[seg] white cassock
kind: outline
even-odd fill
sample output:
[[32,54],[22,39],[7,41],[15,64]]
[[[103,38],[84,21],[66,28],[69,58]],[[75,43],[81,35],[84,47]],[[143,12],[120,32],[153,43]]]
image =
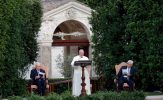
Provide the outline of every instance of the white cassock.
[[[80,96],[82,87],[81,85],[82,81],[81,79],[82,75],[82,67],[80,66],[74,66],[74,62],[76,61],[85,60],[90,60],[85,56],[82,57],[82,59],[79,55],[74,57],[72,62],[71,63],[71,64],[74,69],[74,71],[72,83],[72,95],[76,96]],[[85,87],[87,96],[88,95],[92,94],[91,93],[90,84],[90,76],[88,71],[86,67],[85,66],[84,72],[85,70],[85,80],[86,86]]]

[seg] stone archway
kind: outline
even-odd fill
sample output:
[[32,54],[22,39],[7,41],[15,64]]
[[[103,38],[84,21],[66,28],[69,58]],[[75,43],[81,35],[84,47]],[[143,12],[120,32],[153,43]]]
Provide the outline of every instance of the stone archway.
[[[81,22],[74,20],[68,20],[61,23],[61,24],[57,26],[54,32],[53,38],[52,49],[52,71],[55,73],[51,75],[53,76],[51,77],[55,77],[57,78],[62,77],[63,74],[66,77],[71,77],[71,72],[70,68],[71,66],[70,64],[72,60],[73,56],[79,55],[78,54],[78,50],[82,48],[85,52],[85,56],[89,57],[89,41],[88,37],[89,32],[87,28]],[[62,68],[64,67],[68,68],[66,69]],[[59,77],[56,77],[57,76]]]
[[[89,35],[90,37],[89,33],[90,34],[86,26],[82,23],[78,21],[74,20],[68,20],[61,23],[61,24],[57,26],[54,32],[53,39],[52,47],[53,46],[77,46],[82,47],[89,46]],[[89,55],[85,55],[88,56],[89,58]]]
[[[56,70],[53,67],[53,59],[54,51],[52,50],[56,50],[55,53],[59,52],[58,49],[53,49],[57,47],[59,47],[58,48],[64,45],[78,45],[82,47],[82,46],[86,46],[88,47],[84,49],[88,49],[88,54],[87,54],[91,59],[91,46],[89,46],[91,43],[91,37],[92,33],[90,29],[92,27],[90,26],[88,18],[91,17],[91,12],[92,10],[88,7],[78,2],[70,2],[65,4],[60,6],[61,7],[54,8],[47,12],[44,12],[42,20],[42,22],[38,38],[39,50],[39,54],[38,61],[43,64],[49,67],[49,78],[58,78],[54,74]],[[72,38],[76,39],[76,37],[70,37],[66,36],[64,37],[65,39],[64,41],[58,40],[53,38],[54,33],[60,32],[58,31],[61,30],[64,32],[69,34],[74,32],[85,33],[86,40],[82,41],[82,39],[79,40],[81,41],[71,40],[73,39],[68,40],[68,38]],[[72,30],[75,29],[77,30]],[[82,37],[81,35],[80,38]],[[73,50],[76,51],[78,50]],[[67,43],[66,41],[67,39]]]

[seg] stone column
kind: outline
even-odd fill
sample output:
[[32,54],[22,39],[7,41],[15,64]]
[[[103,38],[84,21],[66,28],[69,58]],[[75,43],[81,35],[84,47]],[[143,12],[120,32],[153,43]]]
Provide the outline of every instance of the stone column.
[[42,40],[38,42],[39,46],[39,51],[38,62],[39,62],[44,65],[49,67],[48,79],[49,78],[51,78],[51,73],[52,75],[51,69],[51,65],[52,67],[51,62],[51,55],[52,41],[50,34],[48,37],[49,37],[48,39],[46,35],[46,37],[43,38],[45,39],[42,39]]

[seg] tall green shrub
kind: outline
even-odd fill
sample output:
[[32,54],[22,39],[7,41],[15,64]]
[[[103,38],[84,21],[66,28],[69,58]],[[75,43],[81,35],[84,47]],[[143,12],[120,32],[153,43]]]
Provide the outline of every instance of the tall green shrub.
[[36,59],[37,55],[37,45],[36,38],[41,22],[41,18],[42,14],[40,1],[38,0],[1,0],[0,3],[0,36],[0,86],[0,93],[2,96],[17,95],[21,95],[25,93],[26,89],[26,85],[25,81],[23,77],[28,69],[29,64],[31,64]]
[[138,70],[138,74],[136,83],[136,87],[141,88],[145,90],[149,88],[157,87],[161,88],[162,77],[163,69],[162,65],[163,57],[163,1],[157,0],[104,0],[104,4],[103,2],[101,7],[101,5],[94,4],[93,2],[98,2],[98,0],[80,0],[82,1],[90,6],[96,10],[92,13],[92,17],[90,18],[90,22],[92,26],[92,30],[94,34],[92,38],[93,46],[94,49],[93,54],[93,59],[95,63],[96,68],[99,75],[103,75],[106,79],[105,83],[105,87],[108,89],[112,88],[113,84],[113,80],[115,75],[115,71],[114,66],[122,61],[126,61],[130,59],[134,60],[134,65]]

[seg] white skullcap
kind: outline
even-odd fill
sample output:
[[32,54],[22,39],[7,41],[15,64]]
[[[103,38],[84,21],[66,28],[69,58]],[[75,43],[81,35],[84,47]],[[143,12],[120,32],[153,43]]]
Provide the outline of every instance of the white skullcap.
[[129,64],[133,64],[133,61],[132,60],[128,60],[127,64],[128,63]]

